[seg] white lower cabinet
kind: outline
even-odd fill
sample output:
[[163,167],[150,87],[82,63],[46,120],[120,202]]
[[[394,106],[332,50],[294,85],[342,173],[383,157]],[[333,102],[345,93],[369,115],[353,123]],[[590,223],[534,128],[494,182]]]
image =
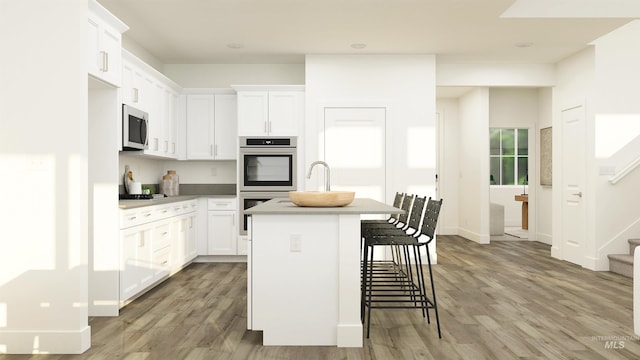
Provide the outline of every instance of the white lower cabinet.
[[121,302],[131,298],[147,287],[152,284],[153,275],[153,271],[151,267],[152,247],[151,243],[152,231],[150,227],[144,225],[140,225],[125,230],[121,230],[121,255],[120,278],[120,297]]
[[236,215],[237,203],[235,198],[208,198],[207,225],[207,251],[206,255],[237,255],[237,226]]
[[155,284],[178,271],[195,258],[197,235],[196,225],[197,217],[197,200],[186,201],[127,210],[121,211],[120,250],[120,306],[124,306],[128,301],[138,296]]
[[209,255],[236,255],[237,247],[235,232],[236,223],[235,218],[235,211],[208,211],[208,247]]
[[172,223],[172,228],[177,239],[176,242],[177,246],[174,246],[172,250],[172,258],[175,260],[171,270],[171,275],[181,269],[183,264],[187,263],[194,259],[197,255],[197,250],[196,246],[197,242],[197,213],[192,213],[177,217]]

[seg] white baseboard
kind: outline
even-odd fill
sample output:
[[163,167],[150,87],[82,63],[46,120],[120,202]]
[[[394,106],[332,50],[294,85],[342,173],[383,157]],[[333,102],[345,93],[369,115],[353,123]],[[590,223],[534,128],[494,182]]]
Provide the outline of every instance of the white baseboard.
[[200,255],[194,259],[193,262],[198,263],[210,263],[223,262],[227,263],[232,262],[247,262],[247,255]]
[[490,242],[490,237],[488,234],[484,235],[461,228],[458,229],[458,233],[457,235],[464,237],[472,241],[476,242],[480,244],[489,244]]
[[91,347],[91,329],[89,325],[83,328],[75,331],[63,330],[59,331],[51,330],[0,330],[0,354],[82,354]]

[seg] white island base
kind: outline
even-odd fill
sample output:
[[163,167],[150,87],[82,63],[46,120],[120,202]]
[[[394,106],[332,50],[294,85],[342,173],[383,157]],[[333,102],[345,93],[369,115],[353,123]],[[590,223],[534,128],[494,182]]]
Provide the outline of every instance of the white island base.
[[248,263],[248,329],[263,331],[263,345],[275,345],[361,347],[364,341],[360,316],[360,214],[382,214],[399,213],[403,210],[369,199],[357,199],[349,206],[337,208],[300,208],[280,197],[247,210],[251,216],[250,243]]

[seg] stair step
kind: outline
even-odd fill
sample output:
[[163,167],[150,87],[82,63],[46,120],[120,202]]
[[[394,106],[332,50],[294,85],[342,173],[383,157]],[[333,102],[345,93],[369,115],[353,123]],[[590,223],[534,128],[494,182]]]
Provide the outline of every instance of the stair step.
[[625,254],[612,254],[608,255],[610,267],[610,271],[621,275],[633,278],[633,259],[634,259],[633,255]]
[[634,249],[639,246],[640,246],[640,239],[628,239],[630,254],[633,255],[634,253]]

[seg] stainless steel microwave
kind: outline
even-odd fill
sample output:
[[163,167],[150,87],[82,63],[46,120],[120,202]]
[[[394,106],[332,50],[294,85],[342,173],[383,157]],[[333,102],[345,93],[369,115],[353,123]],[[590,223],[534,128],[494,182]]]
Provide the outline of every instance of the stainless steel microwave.
[[123,104],[123,124],[122,128],[123,140],[123,151],[129,151],[144,150],[148,148],[148,113],[125,104]]

